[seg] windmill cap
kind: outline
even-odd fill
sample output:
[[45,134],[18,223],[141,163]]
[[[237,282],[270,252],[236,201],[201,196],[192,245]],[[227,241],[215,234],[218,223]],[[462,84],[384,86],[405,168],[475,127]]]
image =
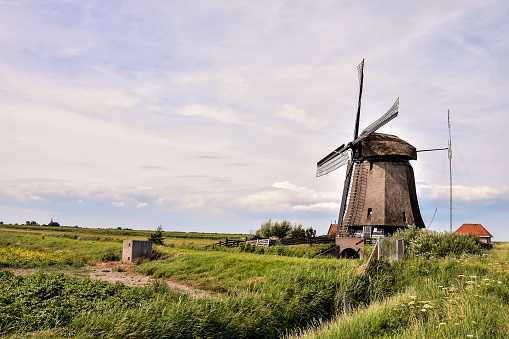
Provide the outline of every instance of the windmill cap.
[[382,157],[397,158],[408,160],[417,160],[417,155],[416,148],[410,144],[394,135],[377,133],[373,133],[362,141],[362,156],[366,158]]

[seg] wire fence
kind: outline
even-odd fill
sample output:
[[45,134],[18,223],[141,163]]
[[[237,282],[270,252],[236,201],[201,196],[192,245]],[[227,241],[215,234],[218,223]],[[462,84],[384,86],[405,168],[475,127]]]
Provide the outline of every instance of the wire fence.
[[390,261],[399,261],[403,259],[404,251],[404,239],[388,238],[381,238],[377,240],[364,269],[355,287],[350,289],[345,290],[343,293],[343,310],[345,315],[352,307],[352,303],[351,301],[352,295],[358,287],[361,280],[369,269],[370,265],[376,260],[383,259]]

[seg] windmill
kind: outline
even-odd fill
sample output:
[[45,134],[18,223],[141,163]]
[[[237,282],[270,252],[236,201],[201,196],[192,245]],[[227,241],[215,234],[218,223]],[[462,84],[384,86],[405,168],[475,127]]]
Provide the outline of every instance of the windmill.
[[419,228],[424,227],[417,200],[414,175],[409,160],[417,160],[416,148],[396,136],[375,132],[398,115],[399,103],[399,97],[388,111],[359,134],[359,128],[364,72],[364,60],[358,65],[359,87],[358,105],[352,141],[341,145],[317,163],[317,177],[327,174],[347,164],[347,167],[336,232],[336,244],[340,246],[341,238],[369,238],[391,234],[397,229],[414,225]]

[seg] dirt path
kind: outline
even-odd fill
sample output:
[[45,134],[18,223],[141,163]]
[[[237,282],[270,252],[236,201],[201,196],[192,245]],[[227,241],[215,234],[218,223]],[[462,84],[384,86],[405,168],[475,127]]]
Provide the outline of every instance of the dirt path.
[[[70,268],[62,269],[48,268],[42,269],[46,273],[63,273],[63,274],[84,279],[89,278],[92,280],[99,280],[111,283],[120,282],[126,286],[139,287],[145,286],[156,280],[148,276],[138,274],[132,271],[132,266],[123,264],[116,262],[111,262],[107,263],[100,263],[95,266],[87,266],[80,268]],[[184,293],[195,297],[206,298],[213,296],[209,292],[202,290],[196,289],[192,287],[174,282],[168,279],[165,280],[169,287],[179,292]],[[16,275],[26,275],[33,274],[40,270],[40,268],[27,269],[21,268],[2,268],[1,270],[9,269]],[[113,271],[113,267],[122,267],[123,272]]]

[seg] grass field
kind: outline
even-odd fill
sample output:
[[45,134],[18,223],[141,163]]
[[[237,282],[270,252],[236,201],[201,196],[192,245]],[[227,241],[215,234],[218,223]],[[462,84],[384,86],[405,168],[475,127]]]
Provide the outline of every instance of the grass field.
[[[365,263],[361,260],[314,259],[304,257],[320,249],[307,245],[267,251],[263,254],[243,252],[238,249],[205,250],[203,246],[224,239],[240,239],[246,235],[190,234],[165,232],[165,245],[154,247],[161,254],[160,260],[139,262],[134,271],[162,279],[168,279],[208,292],[209,297],[198,298],[177,292],[161,282],[145,288],[134,288],[116,284],[72,278],[59,274],[36,274],[16,277],[8,271],[0,271],[0,334],[4,337],[85,338],[319,338],[509,338],[509,243],[498,244],[489,252],[441,257],[414,255],[399,263],[377,262],[361,282],[353,298],[355,307],[346,316],[342,312],[342,292],[356,285]],[[55,267],[78,266],[120,257],[123,238],[146,239],[150,232],[146,231],[81,229],[2,225],[0,232],[0,267]]]

